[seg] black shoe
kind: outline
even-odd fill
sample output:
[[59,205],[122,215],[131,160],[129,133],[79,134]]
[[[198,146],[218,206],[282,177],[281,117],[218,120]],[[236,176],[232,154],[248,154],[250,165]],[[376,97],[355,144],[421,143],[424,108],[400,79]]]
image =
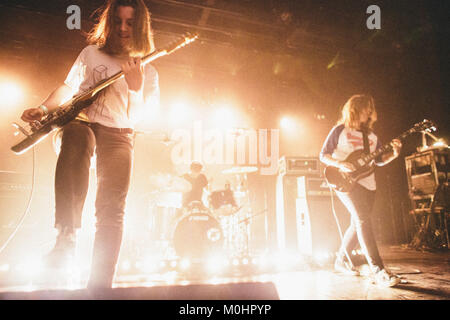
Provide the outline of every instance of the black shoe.
[[54,247],[44,258],[44,262],[47,268],[54,268],[58,269],[67,267],[72,265],[75,255],[76,242],[74,233],[68,233],[60,232],[57,237],[56,242]]

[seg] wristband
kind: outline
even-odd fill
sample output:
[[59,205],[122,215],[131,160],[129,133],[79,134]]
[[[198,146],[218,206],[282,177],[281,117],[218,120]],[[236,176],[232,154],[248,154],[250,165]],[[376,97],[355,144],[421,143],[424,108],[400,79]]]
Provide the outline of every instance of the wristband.
[[43,116],[48,115],[49,112],[47,107],[43,105],[40,105],[38,108],[42,110],[44,114],[45,115]]

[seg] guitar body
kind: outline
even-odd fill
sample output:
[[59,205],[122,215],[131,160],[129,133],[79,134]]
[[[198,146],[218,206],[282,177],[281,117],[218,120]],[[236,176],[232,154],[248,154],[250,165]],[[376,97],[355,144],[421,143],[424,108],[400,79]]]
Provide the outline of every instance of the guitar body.
[[[342,171],[335,167],[329,166],[325,168],[324,173],[326,180],[330,187],[338,191],[346,193],[351,191],[356,185],[357,181],[371,174],[375,168],[375,159],[385,153],[392,150],[392,144],[388,143],[369,154],[365,154],[363,149],[357,150],[351,153],[344,161],[350,163],[355,167],[355,171],[348,173]],[[402,140],[412,133],[419,132],[426,132],[435,131],[436,127],[432,121],[424,119],[424,120],[414,125],[414,126],[394,139]]]
[[337,168],[332,166],[326,167],[324,173],[327,182],[334,190],[346,193],[351,191],[355,186],[358,180],[368,176],[374,172],[375,166],[373,162],[368,165],[360,165],[359,160],[364,154],[363,149],[352,152],[344,161],[353,164],[356,169],[355,171],[349,173],[343,172]]
[[77,117],[81,110],[88,106],[92,103],[93,98],[80,97],[76,97],[61,106],[59,110],[48,115],[39,128],[32,128],[32,133],[30,134],[23,140],[11,147],[12,151],[17,154],[22,154],[36,144],[47,137],[51,133],[55,130],[62,127]]

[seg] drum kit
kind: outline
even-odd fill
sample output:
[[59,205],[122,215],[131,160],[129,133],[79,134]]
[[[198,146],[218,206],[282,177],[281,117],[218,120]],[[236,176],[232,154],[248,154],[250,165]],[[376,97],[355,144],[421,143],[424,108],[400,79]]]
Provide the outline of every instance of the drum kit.
[[233,189],[228,179],[223,189],[206,192],[205,201],[194,201],[182,208],[181,201],[181,194],[190,190],[190,183],[185,183],[184,179],[161,175],[154,177],[153,181],[163,187],[154,193],[153,205],[154,211],[151,232],[156,236],[156,240],[162,242],[164,250],[172,251],[169,256],[194,260],[200,260],[212,255],[222,254],[231,257],[248,256],[249,252],[248,246],[250,235],[250,228],[252,220],[247,179],[247,174],[258,171],[256,167],[235,167],[221,172],[227,176],[232,175],[238,182],[238,186]]

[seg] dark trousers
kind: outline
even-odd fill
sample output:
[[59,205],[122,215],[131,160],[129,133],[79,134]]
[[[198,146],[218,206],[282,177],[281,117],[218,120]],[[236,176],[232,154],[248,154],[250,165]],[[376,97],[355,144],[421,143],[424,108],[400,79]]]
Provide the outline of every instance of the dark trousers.
[[379,252],[373,232],[371,220],[371,215],[375,198],[375,191],[371,191],[358,184],[350,193],[345,193],[335,192],[351,214],[351,223],[344,235],[342,244],[338,254],[342,257],[347,252],[350,258],[352,250],[356,248],[358,242],[362,249],[369,265],[372,269],[375,267],[384,268],[383,262],[380,256]]
[[112,280],[122,240],[124,212],[130,181],[133,153],[133,133],[131,129],[119,129],[78,121],[74,121],[63,128],[61,146],[56,168],[55,179],[55,227],[72,228],[76,229],[81,227],[82,212],[89,185],[89,173],[91,157],[96,151],[97,189],[95,206],[96,210],[96,236],[94,244],[93,263],[91,270],[91,280],[93,272],[96,272],[96,277],[103,272],[107,274],[107,283]]

